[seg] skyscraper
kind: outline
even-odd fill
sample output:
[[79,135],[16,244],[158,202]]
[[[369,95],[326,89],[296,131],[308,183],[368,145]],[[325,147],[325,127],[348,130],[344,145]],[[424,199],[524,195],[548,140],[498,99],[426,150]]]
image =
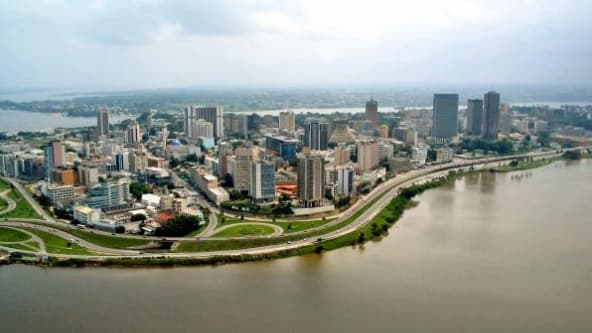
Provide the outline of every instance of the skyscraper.
[[290,132],[294,132],[295,130],[295,115],[293,111],[283,111],[285,112],[280,112],[279,121],[279,129],[285,131]]
[[359,169],[362,171],[369,171],[379,165],[379,146],[378,142],[360,142],[357,146],[357,156]]
[[238,191],[242,193],[249,193],[250,187],[250,179],[251,175],[250,170],[251,162],[253,158],[252,148],[238,147],[235,151],[235,166],[233,178],[234,188]]
[[480,135],[481,133],[482,124],[483,104],[483,100],[477,99],[469,99],[467,103],[467,109],[466,113],[467,119],[467,126],[466,133],[469,135]]
[[140,126],[137,122],[132,122],[128,124],[126,132],[127,142],[133,144],[138,143],[142,141],[142,134]]
[[209,106],[196,106],[192,105],[185,108],[184,113],[184,127],[185,135],[190,138],[194,138],[193,129],[193,120],[203,119],[213,125],[213,132],[215,138],[220,138],[224,136],[223,111],[223,105]]
[[457,134],[458,126],[458,104],[459,98],[458,94],[434,94],[432,124],[432,137],[439,143],[447,142],[454,138]]
[[500,94],[494,91],[488,91],[484,96],[484,105],[482,121],[482,134],[483,138],[488,139],[496,139],[499,131],[499,120]]
[[45,157],[46,178],[48,182],[52,182],[52,173],[54,168],[63,166],[65,162],[65,151],[64,147],[60,141],[54,140],[49,143],[48,145],[44,147]]
[[98,110],[97,111],[97,135],[98,137],[102,136],[106,136],[108,137],[110,132],[109,129],[109,111],[105,109],[100,109]]
[[327,150],[328,140],[328,122],[324,119],[307,119],[304,126],[305,133],[304,136],[304,146],[308,147],[313,150]]
[[366,102],[365,109],[366,119],[372,122],[373,126],[377,126],[378,122],[378,104],[376,100],[372,99],[370,99],[370,100]]
[[299,198],[299,202],[302,207],[319,207],[323,205],[324,195],[324,179],[325,175],[324,166],[324,160],[322,155],[318,152],[310,152],[310,153],[298,155],[297,178],[297,193]]
[[259,161],[251,161],[250,172],[251,173],[250,180],[250,194],[255,201],[260,202],[270,201],[274,199],[275,195],[275,165],[271,162],[263,161],[257,160]]

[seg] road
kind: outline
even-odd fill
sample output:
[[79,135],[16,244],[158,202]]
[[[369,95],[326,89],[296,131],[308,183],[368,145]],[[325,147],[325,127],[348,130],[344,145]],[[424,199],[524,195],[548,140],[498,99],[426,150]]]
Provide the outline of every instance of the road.
[[[451,163],[431,166],[409,172],[401,176],[390,179],[376,187],[370,194],[343,213],[339,218],[320,227],[290,234],[291,235],[305,234],[311,230],[317,230],[329,227],[342,222],[346,219],[357,209],[362,205],[386,193],[375,202],[372,207],[368,209],[351,223],[340,229],[322,235],[323,240],[329,240],[343,236],[360,228],[369,222],[375,216],[384,209],[401,188],[417,182],[422,182],[428,179],[444,175],[451,170],[472,167],[476,169],[483,169],[497,166],[500,162],[507,161],[520,157],[530,157],[537,158],[552,157],[558,154],[554,152],[537,152],[532,153],[480,159],[471,161],[457,160]],[[208,258],[216,256],[231,256],[267,254],[294,249],[316,244],[316,237],[290,242],[248,249],[205,252],[181,253],[157,253],[145,254],[138,251],[119,250],[102,248],[79,239],[81,245],[95,251],[114,254],[106,258],[127,258],[131,257],[138,258]],[[59,255],[61,257],[83,258],[89,260],[104,260],[104,256]],[[39,220],[29,219],[10,219],[7,223],[26,220],[33,222],[39,222]],[[192,240],[196,238],[178,237],[176,238],[167,238],[167,240]],[[62,232],[61,237],[78,239],[67,233]],[[206,238],[205,239],[223,240],[236,238]],[[62,223],[50,222],[63,227]],[[44,227],[51,231],[52,227]],[[129,236],[116,236],[120,237],[131,237]],[[271,237],[282,237],[280,235]],[[260,236],[267,238],[271,236]],[[215,215],[211,211],[210,215]]]
[[0,211],[0,215],[4,214],[16,208],[16,202],[7,196],[7,193],[11,191],[9,190],[7,190],[2,193],[0,193],[0,199],[2,199],[7,202],[8,205],[4,210]]

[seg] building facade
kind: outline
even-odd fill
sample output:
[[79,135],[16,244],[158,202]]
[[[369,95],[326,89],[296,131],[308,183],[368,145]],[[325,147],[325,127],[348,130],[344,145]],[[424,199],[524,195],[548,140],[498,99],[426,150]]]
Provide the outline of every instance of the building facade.
[[306,119],[304,127],[304,146],[308,147],[312,150],[327,150],[328,146],[329,132],[328,134],[329,128],[328,122],[324,119]]
[[324,165],[324,160],[322,155],[315,152],[304,154],[300,154],[298,157],[297,174],[297,192],[300,205],[307,208],[316,207],[320,207],[323,205],[324,197],[324,180],[325,176]]
[[439,143],[448,142],[457,136],[458,124],[458,106],[459,98],[458,94],[434,94],[433,103],[432,130],[432,137]]
[[496,139],[499,132],[500,94],[494,91],[490,91],[484,95],[484,105],[482,121],[482,134],[483,138],[488,139]]
[[483,110],[483,100],[477,99],[469,99],[467,102],[466,118],[467,116],[466,133],[469,135],[481,135],[482,124]]

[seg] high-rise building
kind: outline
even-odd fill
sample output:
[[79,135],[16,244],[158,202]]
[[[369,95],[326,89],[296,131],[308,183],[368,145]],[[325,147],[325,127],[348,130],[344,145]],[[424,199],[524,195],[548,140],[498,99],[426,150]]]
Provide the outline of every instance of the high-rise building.
[[305,132],[304,137],[304,146],[308,147],[313,150],[327,150],[328,142],[328,122],[324,119],[306,119],[304,127]]
[[438,143],[447,142],[456,137],[458,128],[458,110],[459,94],[434,94],[433,105],[432,128],[432,136]]
[[494,91],[488,91],[484,96],[484,107],[482,121],[482,134],[483,138],[488,139],[496,139],[499,131],[500,98],[500,94]]
[[299,202],[302,207],[319,207],[323,205],[324,195],[324,179],[325,175],[324,166],[324,159],[321,153],[315,152],[311,152],[298,155],[297,178],[297,193],[299,198]]
[[359,142],[357,146],[357,156],[359,169],[362,171],[369,171],[378,166],[379,162],[379,142],[369,142]]
[[241,114],[237,115],[238,124],[236,132],[238,134],[241,136],[246,137],[248,134],[248,115],[246,114]]
[[206,120],[202,119],[198,119],[193,121],[193,127],[191,133],[192,133],[191,137],[192,139],[196,139],[200,137],[203,137],[210,138],[214,136],[214,129],[212,123],[206,121]]
[[223,105],[209,106],[196,106],[192,105],[185,108],[184,113],[184,127],[185,135],[191,138],[195,137],[193,134],[193,120],[203,119],[213,125],[213,132],[215,138],[220,138],[224,136],[223,109]]
[[48,145],[44,147],[45,158],[46,178],[48,182],[52,182],[52,173],[54,168],[63,166],[65,162],[65,151],[64,147],[60,141],[54,140],[49,143]]
[[234,187],[237,191],[248,194],[250,189],[250,177],[251,175],[250,170],[251,162],[253,159],[253,153],[251,148],[242,147],[238,147],[235,151],[235,162],[233,178]]
[[467,116],[466,133],[469,135],[480,135],[481,133],[482,122],[483,106],[483,100],[477,99],[469,99],[467,103],[466,118]]
[[101,109],[97,110],[97,136],[99,137],[104,136],[108,137],[110,133],[109,126],[109,111],[106,109]]
[[295,115],[293,111],[282,111],[284,112],[280,112],[279,121],[279,129],[283,131],[292,132],[296,131],[295,122]]
[[337,174],[337,178],[336,182],[337,186],[335,191],[338,196],[346,196],[351,194],[353,190],[353,183],[354,171],[350,164],[349,166],[340,166],[336,167]]
[[344,165],[349,162],[350,162],[351,158],[351,152],[349,148],[343,144],[341,144],[336,147],[335,148],[334,152],[335,158],[335,162],[334,162],[336,166]]
[[271,162],[263,161],[257,160],[259,161],[251,161],[250,172],[251,173],[250,180],[250,194],[253,199],[258,202],[263,202],[272,201],[275,196],[275,165]]
[[365,110],[366,118],[366,119],[372,122],[373,126],[377,126],[378,122],[378,104],[376,100],[372,99],[366,102]]
[[142,134],[140,126],[137,122],[132,122],[128,124],[126,132],[126,138],[128,143],[136,144],[142,141]]

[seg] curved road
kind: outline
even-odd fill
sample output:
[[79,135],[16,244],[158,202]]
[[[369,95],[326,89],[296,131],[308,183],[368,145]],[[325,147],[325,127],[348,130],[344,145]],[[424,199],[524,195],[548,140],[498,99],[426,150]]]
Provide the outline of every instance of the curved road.
[[[375,188],[371,193],[350,208],[337,219],[322,226],[304,231],[292,233],[291,235],[305,234],[311,230],[322,229],[341,222],[346,219],[361,205],[385,193],[382,197],[375,202],[372,209],[368,209],[351,223],[341,229],[322,235],[323,240],[335,239],[358,229],[367,223],[385,207],[398,192],[401,187],[442,175],[453,169],[460,169],[472,166],[477,169],[489,168],[501,162],[510,160],[520,157],[527,157],[540,158],[557,156],[558,152],[541,152],[481,159],[469,161],[456,161],[448,164],[432,166],[422,169],[409,172],[402,176],[389,179]],[[237,256],[247,254],[253,255],[274,253],[279,251],[295,249],[306,246],[316,244],[316,239],[303,239],[291,242],[241,250],[232,250],[205,252],[179,253],[160,253],[144,254],[138,251],[133,251],[99,248],[93,244],[80,241],[81,245],[95,246],[96,251],[115,254],[106,258],[153,258],[158,257],[183,258],[207,258],[215,256]],[[104,256],[59,255],[63,257],[82,258],[90,260],[104,260]],[[178,238],[166,238],[170,240],[195,240],[195,238],[180,237]],[[78,239],[67,233],[63,232],[64,237]],[[206,238],[220,240],[238,238]],[[117,254],[116,251],[127,252]],[[210,215],[216,214],[211,210]],[[268,238],[271,236],[258,236]],[[44,227],[50,229],[55,229],[50,227]],[[147,239],[158,239],[151,237]],[[16,221],[15,218],[9,221]],[[59,223],[64,228],[64,224]],[[273,237],[282,237],[278,235]]]

